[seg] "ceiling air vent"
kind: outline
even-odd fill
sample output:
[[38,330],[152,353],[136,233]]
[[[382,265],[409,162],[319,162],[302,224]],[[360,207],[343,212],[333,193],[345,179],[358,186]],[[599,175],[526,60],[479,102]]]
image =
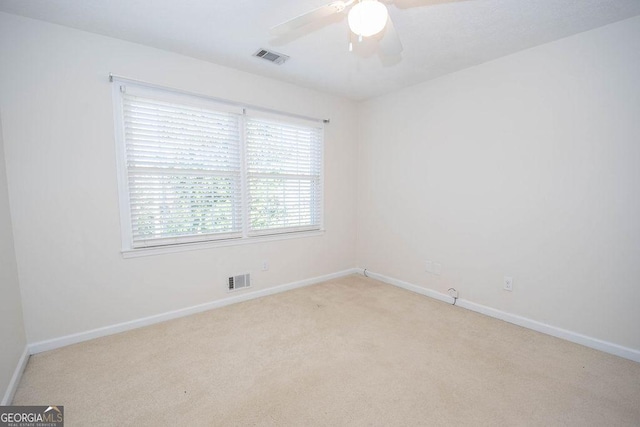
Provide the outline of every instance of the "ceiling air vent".
[[283,63],[289,59],[289,56],[281,54],[276,52],[270,51],[263,49],[259,49],[253,56],[258,57],[279,65],[283,64]]

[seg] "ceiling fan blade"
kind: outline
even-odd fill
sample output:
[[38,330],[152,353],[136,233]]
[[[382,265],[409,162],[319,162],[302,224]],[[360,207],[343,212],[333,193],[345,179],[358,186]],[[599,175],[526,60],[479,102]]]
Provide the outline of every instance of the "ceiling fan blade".
[[427,6],[433,6],[441,4],[458,2],[465,1],[470,1],[468,0],[391,0],[392,2],[397,8],[402,9]]
[[381,53],[385,56],[396,56],[400,54],[403,50],[403,46],[393,24],[393,23],[389,15],[386,25],[384,34],[382,38],[379,43],[379,48]]
[[276,26],[270,29],[270,34],[274,36],[280,36],[325,17],[342,12],[345,8],[345,2],[341,1],[335,1],[315,9]]

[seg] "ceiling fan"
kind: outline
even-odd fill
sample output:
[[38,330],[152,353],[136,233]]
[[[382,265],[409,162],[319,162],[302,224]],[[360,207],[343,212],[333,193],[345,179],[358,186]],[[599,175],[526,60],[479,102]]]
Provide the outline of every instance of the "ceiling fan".
[[[337,0],[317,8],[271,28],[270,33],[274,36],[281,36],[315,22],[323,18],[341,13],[348,9],[348,22],[351,34],[356,36],[357,40],[361,42],[363,38],[374,36],[385,30],[379,42],[380,52],[386,56],[397,56],[403,51],[403,46],[390,18],[386,5],[377,0]],[[349,44],[349,50],[353,51],[353,36]]]

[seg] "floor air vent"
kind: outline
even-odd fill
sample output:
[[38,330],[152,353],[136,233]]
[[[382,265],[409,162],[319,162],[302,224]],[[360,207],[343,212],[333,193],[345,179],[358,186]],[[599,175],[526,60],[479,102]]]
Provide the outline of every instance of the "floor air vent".
[[259,49],[254,55],[255,56],[266,60],[274,63],[278,65],[282,64],[289,59],[289,56],[274,52],[263,49]]
[[233,276],[228,278],[228,290],[231,291],[245,288],[250,287],[250,274],[248,273],[246,274]]

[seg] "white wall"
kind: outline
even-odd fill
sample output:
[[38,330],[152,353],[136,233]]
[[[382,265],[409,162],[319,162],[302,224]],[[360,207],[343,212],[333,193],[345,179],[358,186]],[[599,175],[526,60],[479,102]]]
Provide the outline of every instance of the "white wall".
[[[522,52],[357,105],[346,100],[160,50],[11,15],[0,14],[0,110],[3,123],[9,194],[28,342],[36,342],[224,298],[227,275],[251,270],[256,290],[358,266],[442,292],[454,285],[462,298],[632,348],[640,349],[640,311],[635,307],[640,299],[640,90],[640,18],[631,19]],[[332,120],[326,131],[326,232],[325,236],[128,259],[121,254],[109,72],[209,95]],[[3,285],[2,312],[18,323],[1,322],[15,338],[12,361],[22,345],[16,268],[2,267]],[[443,263],[443,274],[435,277],[423,271],[426,258]],[[502,291],[502,275],[515,276],[513,293]],[[3,235],[2,262],[12,262],[9,240]],[[8,233],[8,212],[0,212],[1,233]],[[270,260],[270,272],[259,271],[263,259]],[[5,282],[12,289],[4,299]]]
[[[359,267],[445,293],[450,286],[458,288],[461,298],[628,347],[640,350],[640,95],[640,16],[477,66],[364,103],[360,119],[357,258]],[[427,258],[443,263],[443,274],[437,277],[424,272]],[[503,275],[514,276],[513,293],[502,290]]]
[[0,400],[4,396],[21,356],[25,350],[26,342],[23,320],[22,307],[14,247],[14,243],[8,197],[3,140],[2,124],[0,119],[0,344]]
[[[28,342],[36,342],[212,301],[229,295],[224,290],[228,275],[251,271],[255,290],[348,269],[355,266],[355,210],[357,131],[356,105],[350,101],[156,49],[7,14],[0,14],[0,104],[4,126],[9,193],[14,221],[15,247],[24,303]],[[109,72],[194,92],[310,116],[332,119],[326,128],[325,221],[327,232],[324,236],[129,259],[122,259],[120,236],[113,119]],[[259,271],[264,259],[270,262],[269,272]]]

